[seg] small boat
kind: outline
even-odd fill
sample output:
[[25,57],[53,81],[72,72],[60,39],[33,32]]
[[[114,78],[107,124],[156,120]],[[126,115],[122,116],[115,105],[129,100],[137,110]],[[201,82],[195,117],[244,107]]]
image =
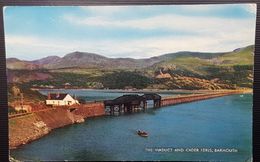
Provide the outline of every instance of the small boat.
[[143,131],[138,130],[137,133],[139,136],[144,137],[148,137],[148,133]]
[[244,97],[244,95],[240,95],[240,97]]

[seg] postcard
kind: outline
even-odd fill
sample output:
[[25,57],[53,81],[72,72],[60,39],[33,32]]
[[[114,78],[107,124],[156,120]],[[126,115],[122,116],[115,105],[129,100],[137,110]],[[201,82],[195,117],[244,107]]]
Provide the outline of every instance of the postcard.
[[120,161],[124,160],[139,161],[225,161],[252,162],[252,126],[253,78],[256,16],[256,4],[205,4],[203,5],[151,5],[95,6],[8,6],[4,7],[4,29],[5,33],[8,95],[9,143],[11,161],[52,161],[56,160],[79,161]]

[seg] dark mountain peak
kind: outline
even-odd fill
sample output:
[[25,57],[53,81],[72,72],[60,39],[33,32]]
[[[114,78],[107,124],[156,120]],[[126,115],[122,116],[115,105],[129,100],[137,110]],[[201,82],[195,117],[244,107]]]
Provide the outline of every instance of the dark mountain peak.
[[149,59],[159,59],[161,57],[157,56],[154,56]]
[[233,52],[240,52],[241,50],[241,48],[236,48],[238,49],[233,50]]
[[76,51],[65,55],[63,58],[73,57],[76,58],[80,58],[85,56],[87,54],[82,52]]
[[127,58],[112,58],[115,60],[130,61],[134,61],[139,59]]
[[59,56],[46,56],[48,57],[44,57],[44,58],[32,61],[32,63],[39,64],[40,65],[49,64],[55,62],[56,62],[61,59]]
[[67,59],[67,58],[71,59],[75,59],[88,58],[101,58],[103,59],[107,57],[105,57],[94,53],[82,52],[76,51],[65,55],[63,58],[63,59]]
[[62,57],[56,56],[48,56],[44,58],[42,58],[46,60],[51,59],[60,59]]

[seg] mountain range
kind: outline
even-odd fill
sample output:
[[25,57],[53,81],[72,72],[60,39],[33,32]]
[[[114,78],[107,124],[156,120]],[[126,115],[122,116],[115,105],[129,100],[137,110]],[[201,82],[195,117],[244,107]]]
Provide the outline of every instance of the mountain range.
[[7,61],[7,68],[10,69],[50,69],[71,68],[76,68],[74,67],[83,68],[105,68],[114,69],[114,68],[118,69],[137,68],[141,68],[145,67],[150,66],[161,61],[160,57],[155,57],[147,59],[143,59],[121,58],[110,58],[102,56],[97,54],[84,52],[79,52],[78,51],[71,53],[67,54],[63,57],[53,56],[49,56],[38,60],[30,61],[23,61],[16,58],[8,58]]
[[17,83],[27,83],[31,85],[40,85],[46,86],[53,85],[59,87],[66,83],[72,84],[77,88],[114,88],[112,89],[129,87],[136,88],[148,88],[171,89],[233,89],[237,87],[252,87],[253,77],[254,45],[244,47],[235,49],[229,52],[210,53],[204,52],[194,52],[184,51],[173,53],[164,54],[159,56],[143,59],[121,58],[110,58],[93,53],[81,52],[75,52],[67,54],[63,57],[53,56],[49,56],[41,59],[30,61],[20,60],[16,58],[7,58],[7,64],[8,82]]
[[[171,61],[183,59],[188,58],[191,62],[190,58],[194,58],[197,64],[197,59],[211,63],[216,64],[252,64],[253,57],[253,50],[254,46],[247,46],[247,47],[236,49],[230,52],[214,53],[191,52],[185,51],[161,55],[157,57],[153,57],[145,59],[120,58],[110,58],[102,56],[97,54],[84,52],[78,52],[78,51],[71,53],[67,54],[63,57],[55,56],[50,56],[40,59],[32,61],[26,61],[20,60],[16,58],[7,58],[7,69],[26,69],[30,70],[35,69],[49,69],[72,68],[76,67],[81,68],[93,68],[126,69],[137,69],[152,66],[159,63],[161,64],[170,63]],[[251,56],[243,53],[248,51],[252,51]]]

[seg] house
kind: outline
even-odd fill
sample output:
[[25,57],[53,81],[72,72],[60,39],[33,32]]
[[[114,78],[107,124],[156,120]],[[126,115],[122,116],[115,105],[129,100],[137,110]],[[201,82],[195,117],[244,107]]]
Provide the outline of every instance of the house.
[[155,77],[159,79],[166,78],[172,78],[170,74],[169,73],[165,73],[165,75],[160,68],[160,74],[159,74]]
[[74,99],[73,97],[66,93],[49,93],[48,95],[48,99],[46,101],[46,105],[61,106],[66,106],[70,105],[79,104],[78,100]]
[[71,84],[69,83],[65,83],[64,86],[64,88],[70,88],[71,86]]
[[22,110],[27,112],[31,112],[32,111],[32,107],[29,105],[17,105],[13,108],[17,111],[21,111]]

